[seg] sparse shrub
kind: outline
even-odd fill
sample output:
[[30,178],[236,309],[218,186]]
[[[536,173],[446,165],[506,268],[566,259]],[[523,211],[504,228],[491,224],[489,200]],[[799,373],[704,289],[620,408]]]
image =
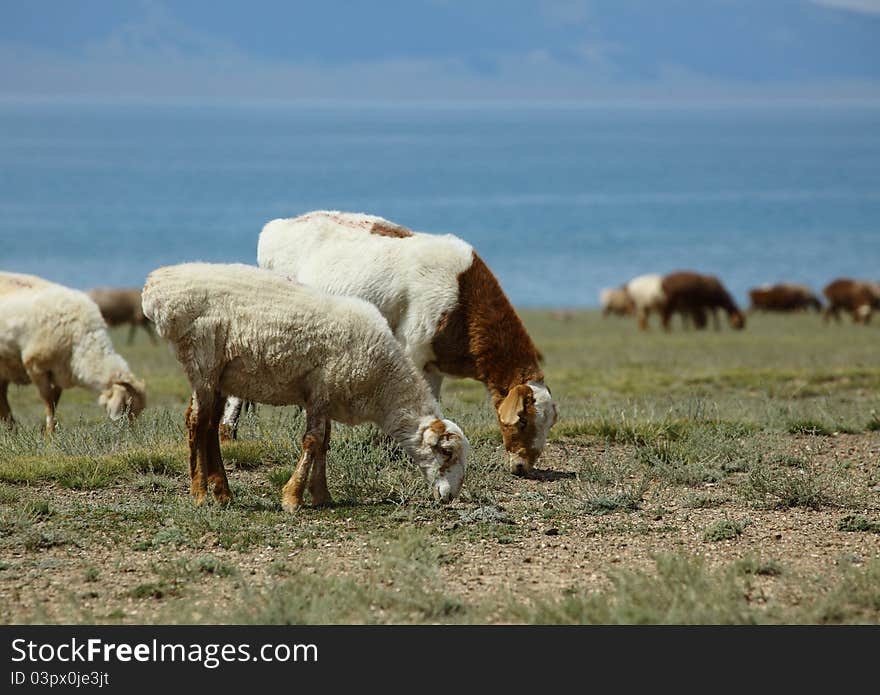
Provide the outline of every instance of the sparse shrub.
[[718,495],[698,493],[689,493],[685,499],[684,506],[690,509],[706,509],[715,508],[723,505],[729,501],[728,497]]
[[192,560],[189,566],[191,570],[197,573],[218,576],[230,576],[237,573],[236,568],[225,564],[211,556],[201,556]]
[[762,561],[754,558],[747,558],[737,563],[737,567],[742,573],[763,576],[768,576],[773,577],[781,575],[783,571],[782,566],[777,561],[773,560]]
[[767,466],[756,466],[750,471],[747,479],[741,489],[746,498],[770,508],[782,508],[799,507],[816,510],[828,507],[845,506],[845,501],[839,494],[830,478],[819,473],[811,466],[797,470],[774,469]]
[[797,420],[788,423],[787,430],[789,434],[796,434],[818,436],[829,436],[833,434],[834,429],[821,422],[813,420]]
[[714,571],[709,570],[700,558],[677,554],[658,556],[656,572],[622,570],[611,577],[613,589],[600,592],[573,591],[560,600],[537,599],[532,605],[517,605],[509,609],[518,620],[535,624],[616,624],[620,625],[681,624],[756,624],[762,615],[749,604],[748,596],[750,587],[748,579],[731,567]]
[[590,514],[600,515],[621,512],[628,512],[637,511],[640,507],[642,498],[644,493],[644,489],[632,490],[616,494],[600,494],[584,500],[583,505],[584,509]]
[[740,536],[750,521],[745,519],[739,521],[725,517],[725,518],[714,522],[708,526],[704,532],[703,539],[708,542],[712,542],[735,539]]
[[880,620],[880,560],[874,559],[863,568],[857,568],[850,565],[845,567],[842,578],[823,598],[819,603],[816,617],[812,622],[833,623],[877,624]]
[[837,530],[849,532],[867,532],[880,534],[880,522],[871,520],[861,515],[851,514],[842,518],[838,524]]
[[163,583],[152,583],[141,584],[132,589],[128,594],[132,597],[138,599],[152,598],[153,599],[162,599],[166,596],[173,593],[167,585]]

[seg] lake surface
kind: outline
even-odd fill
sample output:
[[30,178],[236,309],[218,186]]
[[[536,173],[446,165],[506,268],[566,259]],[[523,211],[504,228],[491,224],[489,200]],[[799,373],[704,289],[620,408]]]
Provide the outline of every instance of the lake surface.
[[457,234],[472,244],[494,270],[514,304],[522,306],[596,306],[600,287],[617,285],[638,274],[688,268],[716,273],[742,303],[750,286],[783,280],[805,282],[818,290],[832,278],[844,275],[880,280],[880,110],[866,108],[734,109],[464,108],[18,104],[0,104],[0,269],[33,273],[82,289],[100,285],[139,286],[156,266],[193,260],[255,262],[257,237],[264,222],[321,208],[375,213],[420,231]]

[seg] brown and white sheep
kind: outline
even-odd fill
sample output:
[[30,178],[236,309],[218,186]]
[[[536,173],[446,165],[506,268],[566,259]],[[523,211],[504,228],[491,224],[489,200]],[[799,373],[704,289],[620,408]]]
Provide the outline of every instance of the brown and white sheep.
[[820,301],[807,285],[787,283],[780,283],[775,285],[767,285],[749,290],[750,306],[749,311],[795,312],[811,309],[821,311],[822,306]]
[[678,271],[664,276],[661,283],[666,302],[661,310],[661,323],[667,331],[670,326],[670,318],[675,312],[692,319],[696,328],[701,329],[707,326],[707,313],[712,313],[716,329],[720,328],[715,311],[721,309],[727,312],[731,327],[738,330],[745,326],[745,317],[717,277],[689,271]]
[[[407,355],[425,375],[434,395],[438,397],[444,376],[477,379],[486,385],[494,405],[512,473],[527,474],[543,450],[550,427],[557,421],[557,412],[540,365],[540,354],[492,271],[470,245],[455,236],[415,232],[377,216],[333,211],[315,211],[296,218],[272,220],[264,226],[258,242],[258,265],[330,294],[356,296],[377,306]],[[234,431],[234,423],[225,423]]]
[[833,317],[836,321],[840,321],[839,311],[843,310],[851,313],[854,323],[869,323],[873,310],[880,310],[880,284],[874,282],[857,280],[849,278],[839,278],[829,283],[822,291],[829,303],[823,316],[826,322]]
[[637,316],[639,329],[644,331],[648,329],[648,320],[651,312],[660,313],[667,302],[662,287],[662,275],[651,273],[638,276],[630,280],[625,286],[626,291],[633,304],[635,312]]
[[111,327],[128,324],[130,328],[128,336],[128,343],[132,344],[137,327],[142,327],[149,337],[153,345],[157,343],[151,324],[148,318],[144,316],[141,304],[141,290],[137,288],[113,288],[104,287],[91,289],[88,294],[98,306],[107,325]]

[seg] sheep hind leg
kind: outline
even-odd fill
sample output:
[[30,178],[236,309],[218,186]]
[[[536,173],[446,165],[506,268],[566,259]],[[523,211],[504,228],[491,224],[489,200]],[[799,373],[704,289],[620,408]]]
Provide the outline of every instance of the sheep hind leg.
[[306,430],[302,442],[302,453],[299,461],[290,478],[282,490],[282,506],[285,511],[294,511],[303,505],[303,497],[312,464],[321,457],[325,442],[325,419],[307,410]]
[[232,441],[237,439],[237,429],[243,406],[245,402],[239,398],[230,396],[226,398],[219,430],[220,441]]
[[332,499],[327,485],[326,472],[326,462],[329,446],[331,427],[331,422],[329,419],[324,421],[324,437],[320,455],[315,458],[309,480],[309,489],[312,499],[314,506],[328,506],[332,504]]
[[7,397],[8,387],[9,383],[4,381],[0,383],[0,421],[4,422],[10,428],[15,424]]

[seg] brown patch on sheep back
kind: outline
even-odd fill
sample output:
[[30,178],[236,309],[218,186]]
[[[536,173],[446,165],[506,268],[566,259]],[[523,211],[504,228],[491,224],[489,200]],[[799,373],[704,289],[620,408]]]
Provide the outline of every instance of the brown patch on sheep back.
[[0,281],[0,296],[14,293],[24,289],[30,289],[34,287],[33,283],[27,280],[19,278],[8,278]]
[[320,216],[330,219],[338,225],[356,229],[360,229],[374,235],[396,238],[405,238],[413,236],[413,231],[401,225],[380,218],[364,217],[359,218],[339,213],[320,213],[311,213],[302,217]]
[[432,343],[436,366],[441,372],[455,377],[476,379],[486,384],[492,395],[496,408],[512,387],[532,381],[543,381],[543,373],[539,365],[538,352],[522,322],[504,293],[497,279],[479,255],[474,252],[471,265],[458,276],[458,305],[442,316]]
[[374,223],[370,229],[370,234],[396,238],[405,238],[413,236],[413,232],[405,227],[382,220]]

